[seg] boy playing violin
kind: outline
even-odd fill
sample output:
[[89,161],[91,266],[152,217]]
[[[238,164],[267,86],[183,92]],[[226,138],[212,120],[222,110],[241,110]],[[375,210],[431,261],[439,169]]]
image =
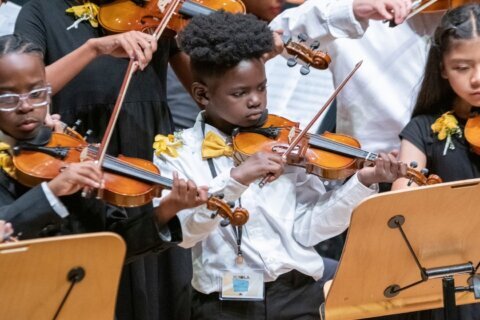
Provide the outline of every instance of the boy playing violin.
[[[204,109],[197,118],[195,126],[182,132],[177,138],[183,145],[172,141],[177,148],[161,154],[162,149],[158,148],[155,162],[167,176],[174,170],[184,176],[209,186],[210,194],[222,194],[225,200],[250,211],[250,220],[242,227],[227,225],[204,206],[179,211],[183,234],[182,247],[192,247],[193,261],[193,295],[192,318],[200,319],[319,319],[318,309],[323,299],[322,289],[324,282],[332,277],[336,266],[334,261],[321,258],[312,247],[319,242],[340,233],[348,227],[352,210],[362,199],[377,192],[376,182],[390,182],[406,174],[406,166],[396,161],[393,154],[382,154],[373,167],[366,167],[360,170],[341,188],[332,193],[325,193],[325,188],[318,177],[307,174],[303,168],[285,166],[279,154],[258,152],[236,167],[230,156],[233,152],[229,144],[233,128],[256,126],[266,111],[266,81],[263,57],[273,46],[272,32],[265,23],[250,15],[235,15],[227,13],[214,13],[208,16],[195,17],[179,36],[180,46],[190,57],[195,80],[191,88],[193,97]],[[261,188],[255,182],[270,173],[267,185]]]
[[102,174],[98,167],[91,161],[69,164],[52,180],[31,188],[21,185],[16,179],[9,148],[21,141],[34,140],[42,133],[49,132],[43,125],[50,101],[50,88],[46,81],[42,52],[40,48],[18,36],[11,35],[0,37],[0,138],[2,149],[1,155],[0,192],[0,219],[11,222],[22,239],[62,234],[91,232],[107,230],[116,232],[123,236],[127,244],[127,257],[132,257],[154,250],[159,251],[167,248],[182,240],[182,236],[178,221],[175,217],[177,211],[185,208],[197,206],[207,200],[204,189],[199,189],[191,182],[175,179],[174,186],[171,195],[164,199],[164,205],[149,213],[135,218],[127,218],[125,211],[108,205],[99,200],[82,198],[78,191],[85,187],[94,188],[102,188]]

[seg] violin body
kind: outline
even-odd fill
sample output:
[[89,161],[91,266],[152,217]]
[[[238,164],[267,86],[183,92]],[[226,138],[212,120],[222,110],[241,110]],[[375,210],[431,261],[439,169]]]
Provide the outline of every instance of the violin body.
[[[471,0],[437,0],[437,1],[422,10],[422,12],[427,13],[431,13],[448,10],[464,5],[471,3],[474,3],[479,1]],[[421,6],[429,1],[430,0],[424,0],[418,5]]]
[[[89,145],[85,141],[66,134],[57,133],[53,133],[50,142],[43,147],[50,148],[58,148],[59,153],[62,149],[65,153],[64,159],[45,153],[32,150],[23,150],[13,157],[13,161],[16,168],[17,180],[22,184],[29,187],[33,187],[45,181],[49,181],[54,178],[71,163],[80,162]],[[155,197],[159,197],[162,189],[161,186],[148,183],[122,175],[116,174],[106,171],[103,176],[105,183],[102,198],[109,203],[119,206],[126,207],[136,207],[150,202]],[[118,160],[124,163],[128,166],[151,172],[155,174],[159,174],[158,168],[152,163],[146,160],[119,156]]]
[[[99,11],[98,18],[100,24],[107,30],[114,33],[120,33],[133,30],[150,33],[156,28],[162,19],[164,10],[159,9],[159,3],[164,6],[168,5],[169,1],[145,1],[145,6],[140,6],[129,0],[118,0],[101,6]],[[183,29],[188,23],[190,16],[181,13],[184,12],[189,13],[189,15],[200,14],[207,14],[212,11],[223,10],[234,13],[245,13],[245,5],[239,0],[189,0],[182,3],[181,8],[175,11],[167,26],[168,29],[177,32]]]
[[[308,173],[314,174],[322,178],[329,179],[344,179],[354,174],[359,166],[356,158],[349,157],[335,153],[315,148],[311,148],[308,137],[305,137],[294,150],[287,159],[287,164],[304,167]],[[274,115],[269,115],[268,119],[262,128],[279,128],[278,134],[273,138],[254,132],[240,132],[233,136],[234,158],[237,163],[243,162],[250,156],[260,151],[269,152],[273,152],[281,154],[288,148],[290,142],[296,134],[300,133],[299,124],[282,117]],[[346,135],[326,133],[321,136],[328,140],[356,148],[360,147],[359,142],[355,139]]]
[[470,145],[471,149],[475,154],[480,155],[480,115],[476,115],[478,116],[471,117],[467,120],[464,131],[464,134],[467,141]]

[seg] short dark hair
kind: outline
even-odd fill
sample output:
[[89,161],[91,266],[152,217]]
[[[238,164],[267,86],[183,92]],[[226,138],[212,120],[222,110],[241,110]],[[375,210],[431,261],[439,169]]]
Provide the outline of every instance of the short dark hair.
[[207,77],[223,74],[227,70],[238,65],[241,61],[259,58],[264,54],[273,49],[273,35],[267,24],[251,14],[236,14],[220,11],[209,15],[195,16],[184,30],[179,35],[179,47],[191,57],[191,65],[194,76],[198,78]]
[[439,114],[451,110],[456,96],[447,79],[442,78],[442,66],[443,56],[448,53],[455,41],[472,39],[476,37],[480,36],[480,4],[470,4],[461,6],[447,12],[442,19],[434,34],[428,55],[425,70],[420,89],[413,112],[412,117],[423,114]]
[[24,37],[20,35],[14,34],[8,35],[0,36],[0,58],[5,55],[15,53],[34,54],[39,56],[43,61],[43,51],[41,47],[35,44]]

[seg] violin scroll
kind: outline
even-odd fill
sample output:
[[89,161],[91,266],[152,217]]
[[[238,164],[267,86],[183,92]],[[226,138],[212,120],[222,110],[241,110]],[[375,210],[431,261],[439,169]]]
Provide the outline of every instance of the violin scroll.
[[248,220],[249,216],[249,212],[244,208],[237,208],[232,212],[230,205],[218,197],[212,196],[207,200],[207,209],[216,211],[220,216],[226,219],[234,226],[241,226],[245,224]]
[[443,181],[438,175],[432,174],[428,175],[428,169],[424,168],[420,170],[418,170],[414,169],[418,166],[416,162],[412,161],[410,164],[409,168],[407,168],[407,177],[409,180],[407,184],[409,187],[413,182],[420,186],[438,184],[438,183],[442,183]]
[[297,59],[303,60],[306,64],[301,68],[300,73],[303,75],[307,75],[310,71],[310,66],[322,70],[327,68],[331,61],[330,56],[326,53],[319,50],[318,49],[321,44],[317,41],[312,42],[309,47],[305,44],[308,38],[305,34],[299,34],[298,38],[298,42],[292,41],[291,37],[284,37],[284,45],[286,50],[289,54],[293,56],[287,60],[287,64],[290,68],[297,64]]

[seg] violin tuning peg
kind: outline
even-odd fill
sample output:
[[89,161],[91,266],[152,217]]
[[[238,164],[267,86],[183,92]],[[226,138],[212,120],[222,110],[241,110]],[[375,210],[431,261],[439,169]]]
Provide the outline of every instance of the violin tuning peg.
[[224,194],[222,193],[218,193],[220,194],[216,194],[215,196],[220,199],[223,199],[224,198]]
[[427,176],[429,172],[428,168],[424,168],[419,171],[425,176]]
[[14,146],[12,150],[13,151],[13,155],[17,156],[19,155],[21,151],[21,147],[17,145],[18,146]]
[[315,41],[311,43],[310,47],[311,49],[316,50],[319,48],[320,44],[320,42],[319,41]]
[[419,164],[415,161],[411,161],[409,165],[411,168],[416,168],[418,165]]
[[297,60],[296,59],[291,57],[292,58],[288,58],[287,60],[287,64],[289,67],[293,67],[297,64]]
[[291,36],[289,35],[282,35],[282,40],[284,44],[287,44],[291,42],[292,40]]
[[298,38],[299,42],[304,42],[308,40],[308,38],[307,34],[303,33],[299,33],[301,34],[298,34]]
[[81,119],[77,119],[74,124],[72,128],[73,131],[74,129],[74,131],[82,124],[82,120]]
[[220,222],[220,225],[223,227],[225,227],[229,225],[230,223],[230,221],[226,218]]
[[84,136],[84,140],[86,140],[92,135],[93,131],[94,130],[88,129],[85,134]]
[[300,72],[303,75],[308,75],[310,73],[310,69],[308,65],[305,65],[301,67]]
[[236,202],[230,201],[226,203],[231,207],[229,208],[234,208],[235,207],[235,203]]

